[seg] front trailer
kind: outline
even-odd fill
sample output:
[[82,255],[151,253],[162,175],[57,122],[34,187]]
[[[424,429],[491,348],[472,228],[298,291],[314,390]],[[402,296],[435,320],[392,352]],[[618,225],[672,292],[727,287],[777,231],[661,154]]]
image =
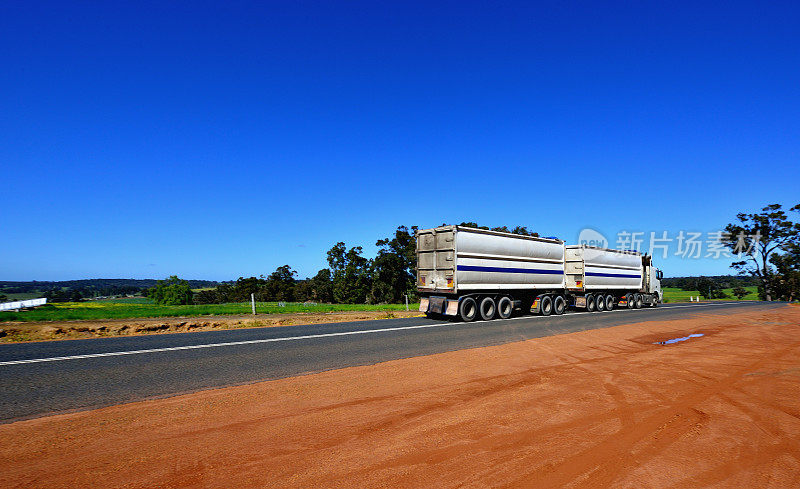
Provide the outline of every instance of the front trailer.
[[477,319],[510,318],[515,311],[545,315],[562,314],[569,309],[583,309],[589,312],[611,310],[617,307],[633,308],[658,305],[661,301],[660,288],[661,272],[653,268],[651,257],[636,252],[612,250],[585,246],[568,246],[558,239],[527,236],[458,226],[445,226],[417,232],[417,284],[421,299],[420,310],[430,316],[459,317],[466,322]]

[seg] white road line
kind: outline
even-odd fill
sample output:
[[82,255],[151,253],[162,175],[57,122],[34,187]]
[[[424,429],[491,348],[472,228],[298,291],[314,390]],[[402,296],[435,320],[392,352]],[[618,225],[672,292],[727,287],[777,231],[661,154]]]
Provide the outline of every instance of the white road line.
[[[448,321],[443,323],[379,329],[330,333],[265,339],[183,346],[148,349],[76,355],[56,357],[6,361],[0,362],[0,366],[38,363],[71,360],[94,358],[174,351],[210,348],[278,342],[363,334],[452,326]],[[563,316],[521,316],[504,320],[478,321],[465,324],[475,324],[500,321],[512,321],[522,319],[538,319],[562,317],[567,317],[582,314],[603,314],[603,312],[573,312]],[[712,306],[731,304],[747,304],[740,302],[728,302],[724,303],[709,303],[693,305],[671,306],[664,307],[663,309]],[[614,311],[634,311],[637,309],[616,309]]]

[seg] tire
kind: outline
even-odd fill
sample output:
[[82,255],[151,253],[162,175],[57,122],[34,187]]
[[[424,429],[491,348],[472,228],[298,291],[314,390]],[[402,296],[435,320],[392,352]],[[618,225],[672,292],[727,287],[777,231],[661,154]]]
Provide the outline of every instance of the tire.
[[553,305],[553,312],[557,315],[561,315],[565,312],[566,308],[566,301],[564,297],[559,295],[555,297]]
[[612,311],[615,307],[616,304],[614,296],[609,294],[605,298],[605,309],[608,311]]
[[593,295],[589,294],[585,296],[586,300],[586,311],[589,312],[594,312],[596,304],[595,303],[595,299]]
[[598,312],[603,312],[605,309],[605,297],[602,295],[597,295],[595,298],[595,307]]
[[643,304],[641,295],[637,293],[634,297],[635,307],[637,309],[638,309],[642,308],[642,304]]
[[632,310],[635,306],[634,301],[635,303],[634,296],[631,294],[626,294],[626,300],[627,308]]
[[461,300],[459,304],[459,315],[461,319],[465,322],[473,322],[476,318],[478,313],[478,309],[476,301],[470,297],[466,297]]
[[508,297],[503,297],[498,301],[497,308],[497,316],[502,319],[508,319],[512,316],[513,310],[513,304],[512,300]]
[[486,321],[494,319],[495,315],[497,311],[497,307],[495,302],[493,298],[489,297],[486,297],[481,300],[479,310],[481,318]]
[[659,306],[660,302],[659,298],[657,294],[654,294],[653,302],[652,303],[652,307],[656,308],[657,307]]
[[540,301],[540,314],[543,316],[549,316],[552,312],[553,307],[552,298],[549,296],[543,296]]

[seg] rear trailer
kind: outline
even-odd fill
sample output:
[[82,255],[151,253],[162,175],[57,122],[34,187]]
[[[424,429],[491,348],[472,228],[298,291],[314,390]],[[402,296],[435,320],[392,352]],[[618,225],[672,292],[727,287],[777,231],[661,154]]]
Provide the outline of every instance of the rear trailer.
[[516,311],[544,314],[561,314],[570,307],[589,310],[610,310],[620,305],[631,307],[657,304],[652,295],[646,295],[649,257],[636,253],[582,246],[566,246],[562,240],[528,236],[457,226],[445,226],[417,232],[417,285],[421,299],[420,310],[430,316],[454,316],[469,322],[476,319],[508,318]]

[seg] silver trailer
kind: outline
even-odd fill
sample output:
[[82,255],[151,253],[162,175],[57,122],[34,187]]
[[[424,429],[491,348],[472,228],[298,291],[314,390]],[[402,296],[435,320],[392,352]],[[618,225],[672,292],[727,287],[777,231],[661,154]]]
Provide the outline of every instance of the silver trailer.
[[421,300],[420,310],[430,315],[458,316],[467,322],[476,319],[509,318],[515,310],[546,315],[563,313],[570,307],[594,311],[610,310],[621,305],[627,307],[655,306],[661,301],[660,284],[661,272],[653,268],[650,257],[637,253],[583,246],[569,246],[557,239],[526,236],[459,226],[445,226],[437,228],[417,231],[417,282]]

